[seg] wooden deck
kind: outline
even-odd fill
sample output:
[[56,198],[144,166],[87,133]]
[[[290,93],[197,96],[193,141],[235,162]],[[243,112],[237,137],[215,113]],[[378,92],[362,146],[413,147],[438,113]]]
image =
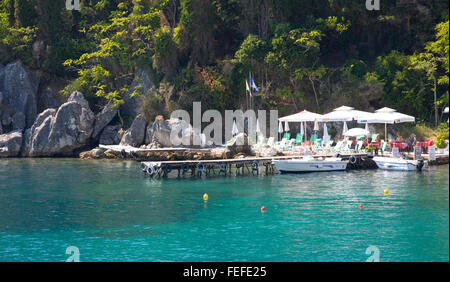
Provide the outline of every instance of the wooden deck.
[[[251,157],[228,159],[198,160],[166,161],[144,162],[141,163],[141,170],[151,177],[166,177],[174,170],[178,171],[178,177],[187,174],[200,176],[205,175],[230,175],[234,172],[238,175],[250,174],[254,175],[258,175],[263,172],[268,175],[277,173],[276,169],[272,163],[272,160],[280,160],[295,159],[303,157],[299,155],[292,155],[290,156],[256,157]],[[351,155],[360,158],[370,158],[365,154],[351,154],[346,155],[341,155],[341,159],[349,159]],[[315,158],[322,158],[335,156],[332,154],[323,154],[319,155],[314,155]]]

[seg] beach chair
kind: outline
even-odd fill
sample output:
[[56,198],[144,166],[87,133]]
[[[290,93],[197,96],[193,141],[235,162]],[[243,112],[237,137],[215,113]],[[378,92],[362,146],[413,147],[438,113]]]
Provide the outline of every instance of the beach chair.
[[371,142],[376,142],[376,140],[379,135],[380,134],[374,134],[373,133]]
[[334,147],[333,146],[331,151],[335,153],[339,153],[342,147],[343,143],[343,141],[338,141],[336,145]]
[[[257,150],[261,149],[264,145],[265,138],[261,137],[257,140],[259,141],[255,144],[253,144],[251,145],[253,150]],[[249,139],[249,143],[250,145],[250,141]]]
[[380,149],[381,154],[383,155],[383,154],[386,150],[388,142],[383,140],[382,140],[381,144]]
[[315,144],[317,139],[317,134],[313,134],[312,136],[311,134],[310,140],[311,144]]
[[348,153],[354,153],[354,149],[351,149],[352,143],[352,141],[348,140],[346,143],[345,149],[344,151]]
[[273,147],[275,143],[275,138],[273,137],[269,137],[267,141],[267,145],[271,147]]
[[319,142],[316,142],[315,144],[311,146],[311,150],[315,152],[319,152],[317,153],[321,152],[321,147]]
[[298,133],[295,140],[295,144],[300,145],[303,143],[303,135],[300,133]]
[[358,141],[356,146],[355,149],[356,152],[362,152],[363,141]]
[[295,140],[297,140],[293,138],[288,141],[287,142],[284,148],[285,149],[290,149],[292,150],[295,143]]
[[333,148],[332,145],[335,143],[333,142],[335,141],[331,140],[327,142],[324,149],[327,153],[331,153]]
[[284,150],[287,142],[289,141],[285,138],[284,138],[279,142],[276,142],[278,143],[274,146],[279,150]]
[[282,138],[283,139],[291,140],[290,139],[291,134],[288,132],[284,133],[284,134]]

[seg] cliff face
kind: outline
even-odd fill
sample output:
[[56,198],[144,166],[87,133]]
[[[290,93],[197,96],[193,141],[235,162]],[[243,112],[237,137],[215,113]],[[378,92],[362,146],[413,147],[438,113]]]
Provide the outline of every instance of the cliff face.
[[[40,80],[40,76],[26,69],[20,61],[3,67],[0,64],[0,94],[0,111],[2,119],[2,127],[4,128],[23,129],[32,125],[37,115],[37,94]],[[20,120],[16,120],[18,118],[22,119],[24,116],[25,124]]]
[[[49,87],[40,87],[41,79],[39,74],[30,70],[19,61],[6,66],[0,65],[0,157],[15,157],[19,156],[32,157],[76,156],[79,149],[96,146],[101,140],[111,145],[120,144],[138,146],[148,144],[154,141],[147,131],[147,121],[139,114],[140,106],[137,98],[126,97],[129,103],[121,110],[136,120],[125,133],[120,124],[110,125],[117,116],[118,108],[108,104],[102,107],[96,115],[92,111],[88,102],[81,92],[73,92],[66,102],[61,105],[59,100],[55,96],[54,91]],[[134,83],[135,87],[139,84],[146,90],[153,85],[146,72],[140,71]],[[39,114],[38,110],[43,110]]]

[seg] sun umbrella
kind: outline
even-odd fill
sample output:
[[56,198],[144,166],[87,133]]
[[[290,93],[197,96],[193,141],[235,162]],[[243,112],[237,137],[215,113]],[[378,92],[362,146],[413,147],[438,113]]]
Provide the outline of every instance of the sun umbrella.
[[370,134],[369,131],[366,130],[362,128],[353,128],[344,133],[344,136],[351,137],[366,136]]
[[233,122],[232,134],[233,136],[237,134],[238,133],[238,129],[236,123],[236,121]]
[[279,131],[279,136],[281,136],[281,132],[282,133],[284,129],[283,128],[281,120],[279,123],[278,133]]
[[329,138],[330,140],[330,135],[329,137],[327,127],[325,122],[324,125],[324,130],[323,137],[323,141],[326,142],[330,141]]
[[365,125],[365,130],[369,132],[370,130],[369,131],[369,126],[367,122]]
[[304,110],[300,112],[295,114],[279,118],[279,121],[288,122],[311,122],[316,120],[314,119],[319,119],[319,121],[322,117],[322,115],[316,113],[310,112],[306,110]]
[[280,118],[279,121],[288,122],[296,122],[303,123],[304,121],[305,125],[301,124],[303,126],[304,130],[304,140],[307,140],[306,122],[311,122],[317,120],[315,119],[321,120],[322,116],[322,115],[304,110],[300,112],[292,115],[291,115]]
[[279,125],[278,132],[281,133],[284,131],[282,124],[282,122],[279,122]]
[[349,121],[356,119],[361,116],[371,113],[357,110],[353,109],[355,108],[345,106],[341,106],[341,107],[335,109],[331,112],[323,115],[320,121],[325,122]]
[[385,123],[385,138],[387,138],[387,124],[403,123],[408,122],[415,122],[415,117],[400,113],[393,109],[385,107],[376,111],[373,113],[368,114],[358,117],[358,123]]
[[289,125],[287,121],[285,123],[285,128],[284,126],[285,132],[291,131],[290,130]]
[[315,119],[314,124],[314,131],[318,131],[319,130],[318,119]]
[[303,123],[301,123],[300,133],[303,135],[304,135],[304,130]]
[[260,131],[259,119],[257,119],[256,124],[256,142],[258,142],[258,136],[260,135],[261,129]]
[[347,123],[345,122],[344,121],[343,131],[344,135],[348,130]]

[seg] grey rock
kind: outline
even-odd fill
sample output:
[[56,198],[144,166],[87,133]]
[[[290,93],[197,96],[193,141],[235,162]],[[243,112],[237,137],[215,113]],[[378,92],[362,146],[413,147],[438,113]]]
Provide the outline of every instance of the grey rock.
[[199,133],[196,133],[192,126],[184,120],[176,119],[171,119],[167,121],[167,123],[171,130],[170,135],[170,145],[172,146],[177,145],[193,147],[197,147],[200,146],[202,141],[200,137]]
[[146,144],[150,144],[152,142],[153,136],[153,126],[152,124],[148,124],[146,128],[145,140],[144,143]]
[[264,147],[260,148],[259,153],[260,157],[269,157],[276,156],[278,153],[277,149],[273,147],[269,146],[262,146]]
[[68,99],[67,102],[75,102],[79,104],[84,108],[89,108],[89,104],[87,100],[85,99],[83,94],[80,92],[76,92],[78,91],[74,92],[73,92]]
[[106,149],[100,148],[94,148],[92,150],[80,153],[80,155],[79,155],[81,159],[96,159],[104,157],[104,152],[105,154]]
[[160,119],[156,119],[152,126],[153,133],[152,138],[152,142],[150,143],[156,143],[160,145],[160,147],[170,147],[172,146],[172,142],[170,140],[171,128],[166,120]]
[[16,130],[11,132],[7,134],[0,135],[0,157],[14,157],[18,156],[19,153],[22,145],[22,133],[20,130]]
[[48,109],[43,112],[39,114],[36,120],[31,128],[25,130],[24,137],[24,143],[21,152],[21,156],[31,156],[31,148],[33,143],[36,144],[44,143],[48,141],[48,137],[50,130],[50,126],[52,119],[58,110],[52,109]]
[[146,93],[150,88],[154,87],[154,83],[151,80],[148,74],[143,69],[138,69],[136,73],[135,77],[132,83],[129,87],[130,91],[124,95],[124,103],[121,107],[121,113],[132,117],[136,116],[139,112],[140,108],[139,97],[135,96],[131,97],[131,93],[135,91],[134,90],[137,86],[141,93]]
[[24,113],[20,112],[16,112],[12,117],[12,126],[13,130],[18,130],[22,131],[25,129],[26,125],[26,117]]
[[95,116],[88,106],[88,102],[84,98],[82,94],[78,92],[73,92],[68,101],[62,105],[55,113],[55,109],[48,109],[39,115],[32,127],[27,133],[26,140],[24,147],[25,151],[23,154],[33,157],[42,156],[53,156],[57,155],[66,156],[72,156],[75,150],[84,146],[88,143],[94,128],[94,124]]
[[107,104],[99,114],[97,114],[95,121],[94,132],[93,130],[92,137],[93,139],[97,139],[102,131],[112,120],[116,115],[118,111],[117,108],[112,106],[112,104]]
[[114,125],[106,126],[100,135],[99,139],[99,143],[103,145],[115,145],[119,144],[121,140],[121,136],[119,134],[120,129],[121,131],[121,126],[119,123],[118,125]]
[[55,95],[52,89],[50,88],[45,88],[47,89],[43,90],[39,98],[38,105],[38,109],[41,109],[39,110],[44,111],[45,109],[52,108],[57,109],[61,104],[55,96]]
[[135,147],[139,147],[140,146],[144,143],[147,123],[143,116],[142,115],[138,115],[133,122],[130,128],[126,131],[121,140],[120,145],[126,145]]
[[251,154],[251,148],[248,143],[248,138],[246,134],[244,133],[239,133],[231,139],[226,143],[226,147],[231,153],[231,155],[235,155],[239,153]]
[[4,67],[0,67],[0,91],[3,94],[2,103],[4,105],[13,111],[13,113],[20,112],[24,113],[26,118],[26,128],[30,127],[33,123],[37,115],[37,95],[40,78],[41,77],[26,69],[22,63],[20,61],[12,63]]
[[9,113],[10,112],[4,111],[3,110],[1,117],[1,123],[4,127],[9,126],[12,122],[12,118]]

